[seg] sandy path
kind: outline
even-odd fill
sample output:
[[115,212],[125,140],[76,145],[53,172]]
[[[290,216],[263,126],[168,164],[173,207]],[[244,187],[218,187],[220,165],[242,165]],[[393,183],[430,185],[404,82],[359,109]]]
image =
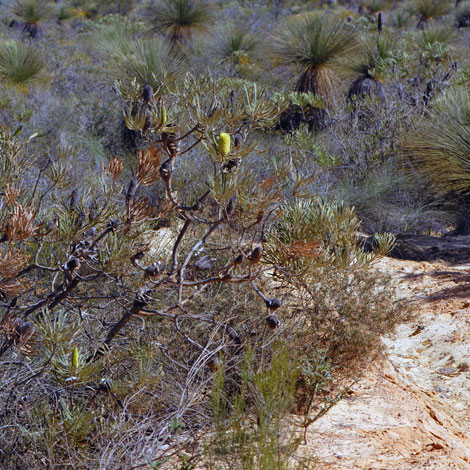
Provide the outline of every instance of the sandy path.
[[414,303],[418,312],[413,322],[401,325],[394,336],[384,339],[388,350],[388,359],[372,366],[363,380],[354,387],[353,392],[310,428],[308,443],[302,451],[315,454],[319,460],[319,468],[332,469],[402,470],[415,469],[470,469],[470,265],[451,266],[441,262],[429,263],[384,259],[378,267],[392,274],[398,285],[399,293]]

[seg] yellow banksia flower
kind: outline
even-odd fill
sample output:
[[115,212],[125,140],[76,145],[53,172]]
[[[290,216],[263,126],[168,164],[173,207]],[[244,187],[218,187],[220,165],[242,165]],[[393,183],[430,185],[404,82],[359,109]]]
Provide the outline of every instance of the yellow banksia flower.
[[164,107],[161,108],[160,116],[161,126],[164,126],[167,122],[167,115],[166,108]]
[[229,134],[225,133],[221,133],[219,136],[218,145],[218,149],[221,155],[225,157],[226,156],[230,153],[231,147],[231,143]]
[[72,352],[72,366],[73,370],[74,370],[78,369],[79,357],[78,349],[79,348],[75,347]]

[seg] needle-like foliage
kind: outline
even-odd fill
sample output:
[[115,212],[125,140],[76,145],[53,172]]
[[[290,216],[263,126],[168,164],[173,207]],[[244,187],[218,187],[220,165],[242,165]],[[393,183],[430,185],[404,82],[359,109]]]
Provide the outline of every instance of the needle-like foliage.
[[414,169],[421,173],[430,183],[434,189],[446,193],[470,193],[470,95],[467,90],[457,89],[448,92],[444,98],[439,102],[435,106],[424,120],[418,132],[414,132],[408,136],[402,148],[402,153],[413,165]]
[[111,60],[110,69],[116,78],[126,78],[130,80],[135,79],[142,85],[148,84],[156,90],[166,83],[177,76],[181,68],[182,58],[169,45],[159,38],[147,39],[133,39],[120,37],[114,34],[108,37],[108,44],[101,44],[101,48],[108,53]]
[[338,65],[338,59],[354,52],[358,44],[354,30],[350,29],[347,24],[342,21],[329,17],[322,17],[314,15],[305,15],[286,22],[273,38],[273,54],[280,64],[297,66],[301,68],[302,72],[297,82],[296,90],[300,92],[311,92],[327,98],[332,96],[334,87],[335,71]]
[[174,43],[186,40],[190,40],[194,32],[199,31],[205,32],[209,29],[212,16],[211,10],[208,5],[191,0],[159,0],[152,6],[153,16],[153,21],[157,29],[165,34]]
[[212,48],[211,55],[220,63],[230,63],[234,64],[247,63],[255,59],[259,50],[259,40],[257,36],[242,29],[235,26],[232,26],[227,29],[222,30],[217,37],[214,45]]
[[32,46],[28,44],[16,41],[7,41],[0,44],[0,77],[5,81],[18,84],[26,82],[38,75],[44,65],[38,50]]

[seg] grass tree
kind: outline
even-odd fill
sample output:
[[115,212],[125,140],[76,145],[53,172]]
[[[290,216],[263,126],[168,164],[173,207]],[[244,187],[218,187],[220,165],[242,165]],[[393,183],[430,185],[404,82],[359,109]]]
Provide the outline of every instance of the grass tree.
[[153,21],[157,29],[163,33],[174,43],[185,41],[190,41],[193,34],[197,31],[208,31],[212,17],[211,8],[206,4],[191,0],[158,0],[152,7]]
[[0,44],[0,77],[4,81],[16,84],[24,83],[36,77],[42,69],[44,64],[37,49],[30,45],[19,41],[7,41]]
[[306,15],[299,17],[295,17],[287,21],[273,37],[273,56],[280,64],[296,66],[302,70],[295,89],[300,92],[311,92],[327,99],[333,96],[336,73],[339,64],[338,59],[354,52],[358,44],[355,31],[349,28],[345,22],[328,16],[321,17],[316,15]]
[[251,63],[257,59],[260,51],[260,39],[255,35],[235,26],[230,26],[219,33],[215,39],[215,41],[211,48],[211,55],[219,65],[226,65],[229,67],[237,67],[238,65]]
[[391,48],[391,40],[382,35],[373,40],[365,44],[365,54],[360,57],[357,61],[350,66],[351,70],[358,75],[350,87],[348,94],[348,98],[370,96],[374,95],[384,101],[385,95],[383,86],[380,80],[380,77],[393,60]]
[[98,50],[109,59],[109,70],[112,76],[117,79],[124,79],[130,81],[134,79],[142,86],[149,85],[156,90],[160,88],[178,75],[181,70],[182,57],[172,49],[170,45],[160,38],[144,39],[137,38],[133,39],[131,35],[117,28],[109,27],[104,30],[96,37]]
[[448,13],[451,9],[451,4],[446,0],[414,0],[414,8],[416,13],[419,17],[418,28],[424,28],[428,24],[438,18]]
[[40,38],[42,34],[41,23],[51,15],[51,10],[49,6],[49,2],[46,0],[17,0],[13,7],[13,14],[23,23],[23,32],[27,34],[33,39]]
[[470,95],[466,89],[455,89],[450,91],[433,106],[422,123],[420,129],[409,134],[404,143],[402,149],[403,156],[412,164],[413,169],[423,176],[434,190],[446,194],[453,193],[470,194]]

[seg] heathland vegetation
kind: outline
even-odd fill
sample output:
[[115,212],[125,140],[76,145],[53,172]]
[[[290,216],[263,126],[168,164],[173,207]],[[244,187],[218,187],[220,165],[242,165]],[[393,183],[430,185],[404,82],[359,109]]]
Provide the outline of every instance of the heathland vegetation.
[[297,454],[309,425],[338,402],[382,349],[380,338],[410,314],[396,297],[390,280],[374,268],[374,262],[391,251],[397,233],[463,234],[469,231],[470,151],[470,2],[435,0],[258,0],[69,0],[12,0],[0,4],[0,468],[5,469],[224,469],[263,470],[315,468],[315,461]]

